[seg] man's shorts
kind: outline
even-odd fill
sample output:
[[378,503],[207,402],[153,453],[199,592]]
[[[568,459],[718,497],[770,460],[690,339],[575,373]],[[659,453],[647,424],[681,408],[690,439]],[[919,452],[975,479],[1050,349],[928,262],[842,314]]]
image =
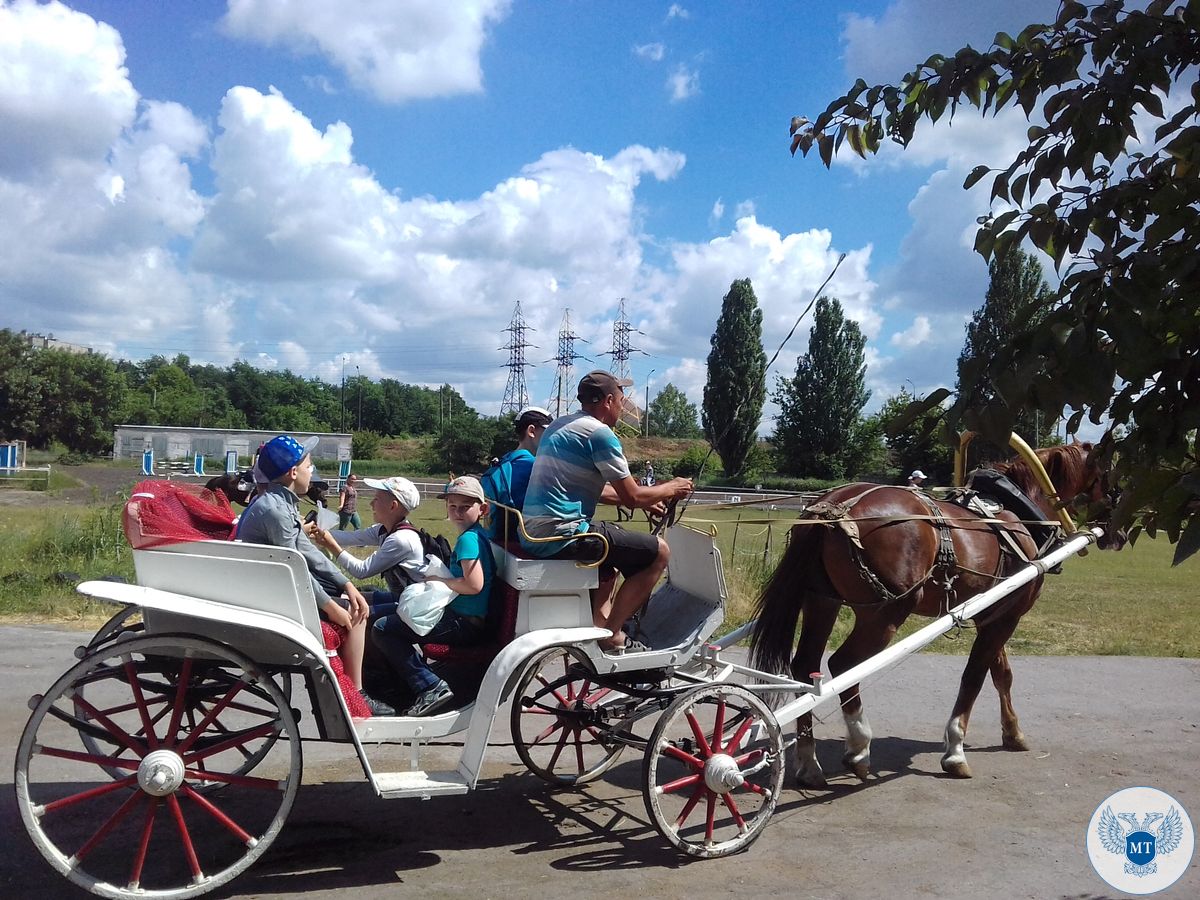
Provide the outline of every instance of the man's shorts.
[[[602,579],[610,578],[618,571],[628,578],[652,565],[658,556],[659,542],[657,537],[646,533],[626,530],[610,521],[590,522],[589,534],[600,534],[608,541],[608,553],[600,569]],[[591,561],[599,559],[604,547],[599,540],[589,540],[586,534],[574,540],[552,558]]]

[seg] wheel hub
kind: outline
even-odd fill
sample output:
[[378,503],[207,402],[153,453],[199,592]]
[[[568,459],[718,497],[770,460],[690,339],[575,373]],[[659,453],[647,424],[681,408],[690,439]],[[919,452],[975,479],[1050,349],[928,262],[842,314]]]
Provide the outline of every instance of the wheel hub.
[[146,793],[156,797],[162,797],[175,792],[185,780],[185,767],[182,759],[175,751],[160,749],[151,752],[144,757],[139,765],[137,772],[139,786]]
[[704,778],[707,787],[716,793],[725,794],[741,786],[745,780],[735,759],[728,754],[718,753],[710,757],[705,763]]

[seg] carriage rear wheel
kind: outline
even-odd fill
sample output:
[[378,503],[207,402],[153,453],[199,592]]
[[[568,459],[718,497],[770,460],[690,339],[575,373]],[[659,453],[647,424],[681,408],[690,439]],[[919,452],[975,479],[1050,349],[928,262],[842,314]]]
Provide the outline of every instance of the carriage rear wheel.
[[[178,719],[176,739],[181,741],[199,722],[212,713],[208,728],[215,734],[223,733],[231,737],[244,729],[251,707],[244,702],[221,708],[217,706],[239,674],[218,662],[193,661],[190,665],[190,682],[182,702],[187,704]],[[183,660],[179,657],[147,655],[137,669],[136,680],[151,720],[163,728],[172,720],[166,716],[166,710],[177,698],[177,688]],[[79,728],[79,736],[85,748],[94,755],[104,757],[121,751],[120,741],[95,721],[89,711],[89,682],[105,683],[110,673],[101,668],[77,684],[74,700],[75,714],[82,723],[92,726]],[[234,744],[230,751],[242,756],[241,764],[231,768],[228,774],[247,775],[269,754],[279,733],[274,731],[263,739]],[[241,687],[244,692],[243,701],[251,697],[264,704],[261,715],[270,716],[273,708],[266,689],[261,683]],[[280,689],[287,706],[291,701],[291,677],[286,671],[270,678]],[[193,785],[201,793],[223,789],[229,782],[209,781]],[[120,778],[129,773],[106,765],[105,770],[112,778]],[[117,639],[123,641],[135,640],[139,632],[131,631]],[[144,727],[138,723],[135,738],[144,735]]]
[[[244,655],[218,643],[194,636],[142,636],[114,643],[74,665],[43,695],[31,698],[32,713],[19,744],[16,765],[16,792],[22,819],[34,843],[51,865],[73,882],[100,896],[119,898],[187,898],[208,892],[237,876],[267,850],[283,826],[301,779],[301,747],[295,716],[276,683]],[[248,759],[255,759],[256,776],[243,775]],[[222,784],[218,795],[203,789]]]
[[784,777],[783,741],[780,727],[766,703],[746,689],[736,685],[703,685],[681,696],[662,714],[652,733],[643,761],[643,789],[646,808],[657,829],[672,845],[688,855],[707,858],[721,857],[743,850],[758,837],[775,808]]
[[614,739],[614,731],[637,703],[620,690],[597,684],[586,656],[575,647],[559,647],[544,651],[530,662],[518,685],[512,707],[510,721],[514,744],[520,758],[532,772],[552,784],[579,785],[595,780],[615,764],[624,747],[621,741]]

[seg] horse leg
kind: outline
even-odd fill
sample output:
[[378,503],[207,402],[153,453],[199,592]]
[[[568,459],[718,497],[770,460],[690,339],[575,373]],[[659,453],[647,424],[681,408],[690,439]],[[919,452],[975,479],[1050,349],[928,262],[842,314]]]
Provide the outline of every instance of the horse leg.
[[[989,670],[994,672],[1001,652],[1005,644],[1015,630],[1020,615],[1011,613],[979,627],[960,682],[960,688],[952,713],[945,730],[945,752],[941,760],[943,770],[954,777],[971,778],[972,774],[965,756],[965,739],[971,711],[981,689],[985,676]],[[1007,657],[1003,663],[1007,667]]]
[[[803,614],[800,639],[791,666],[792,678],[798,681],[808,681],[813,674],[821,671],[821,658],[837,618],[840,602],[835,599],[809,594],[802,607]],[[796,746],[797,782],[801,787],[820,788],[827,787],[827,782],[817,758],[811,711],[800,716],[797,721],[797,741]]]
[[1027,751],[1029,747],[1019,725],[1018,718],[1012,705],[1011,690],[1013,675],[1005,647],[1002,645],[990,670],[992,681],[999,695],[1002,737],[1002,745],[1005,749],[1013,751]]
[[[850,634],[829,660],[830,674],[835,677],[886,648],[921,597],[922,591],[915,591],[906,598],[872,609],[855,609],[855,622]],[[843,762],[844,766],[862,781],[870,776],[870,745],[873,734],[863,708],[858,684],[854,685],[839,694],[847,732]]]

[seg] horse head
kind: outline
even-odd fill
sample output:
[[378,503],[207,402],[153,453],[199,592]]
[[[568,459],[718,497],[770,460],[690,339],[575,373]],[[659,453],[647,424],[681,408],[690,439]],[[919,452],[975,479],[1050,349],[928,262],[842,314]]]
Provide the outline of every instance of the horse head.
[[1074,442],[1069,444],[1037,451],[1039,456],[1060,498],[1059,502],[1072,516],[1089,524],[1104,526],[1104,532],[1097,544],[1102,549],[1122,549],[1127,539],[1125,532],[1107,527],[1120,493],[1107,467],[1103,465],[1101,455],[1090,442]]

